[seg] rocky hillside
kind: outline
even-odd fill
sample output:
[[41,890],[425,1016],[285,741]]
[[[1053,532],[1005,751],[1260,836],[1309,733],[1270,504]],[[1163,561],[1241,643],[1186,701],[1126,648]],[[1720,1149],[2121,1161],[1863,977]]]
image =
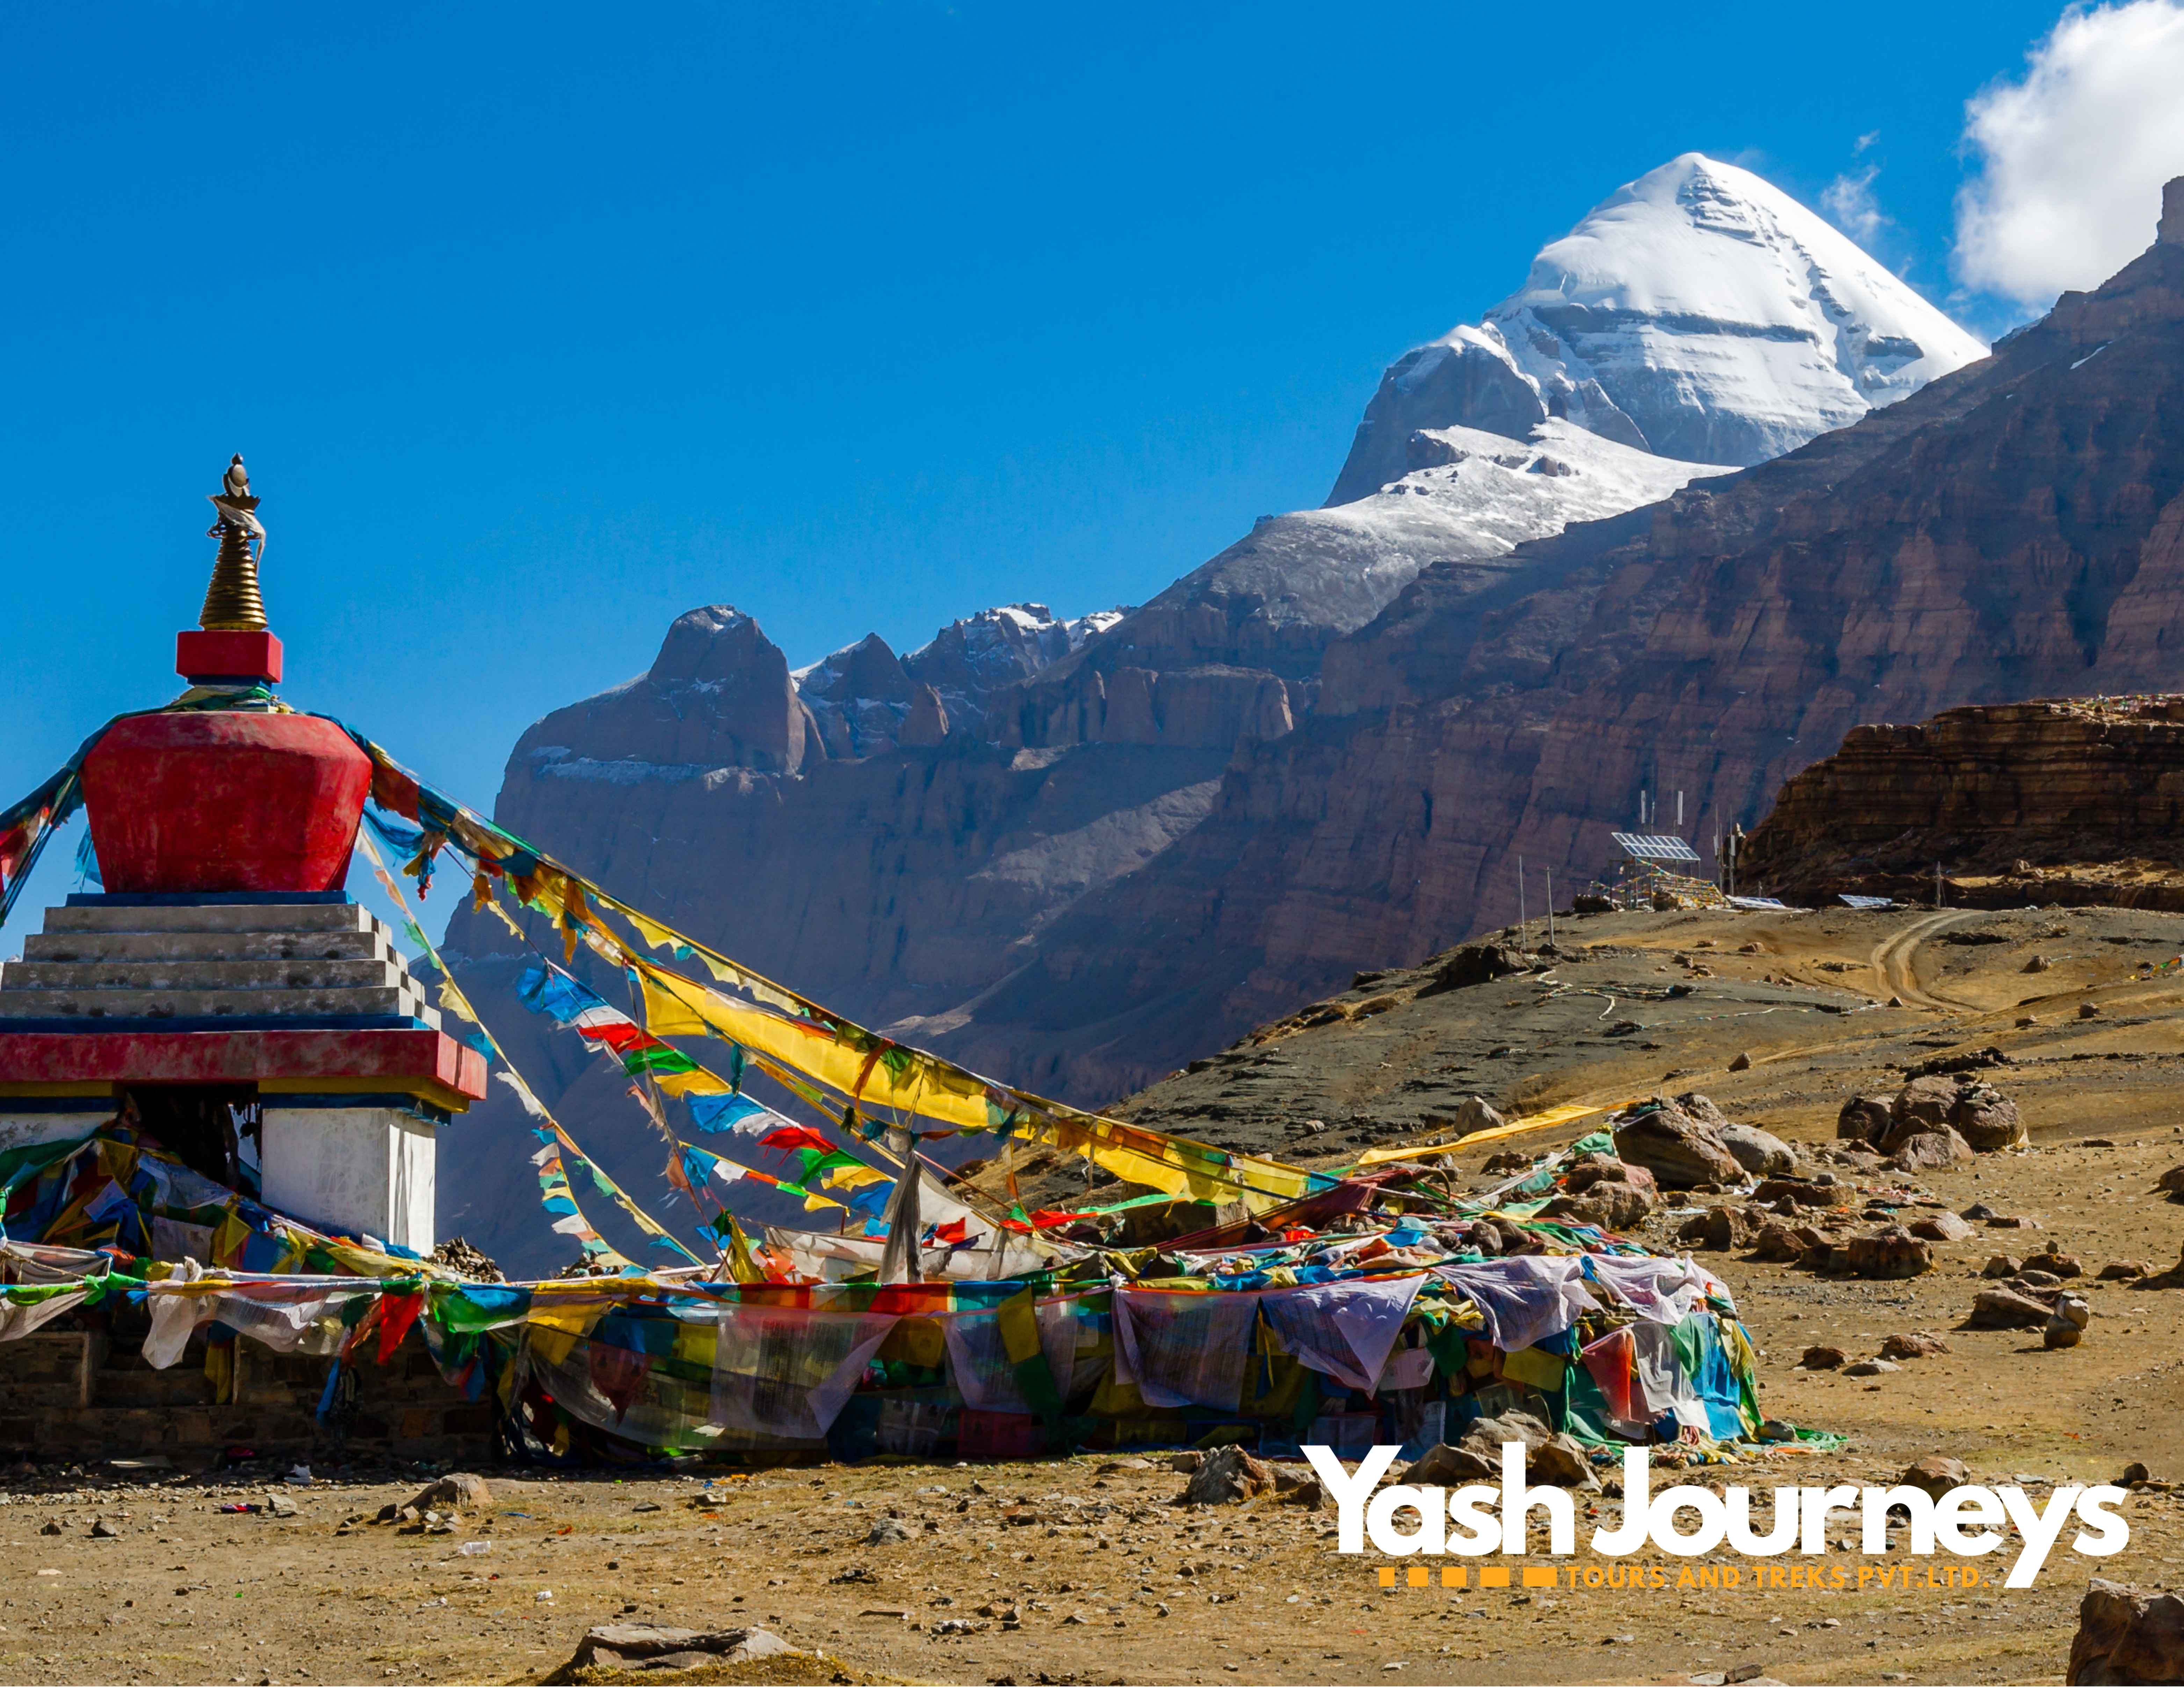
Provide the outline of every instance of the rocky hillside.
[[1969,706],[1946,711],[1922,725],[1857,727],[1837,751],[1789,779],[1765,822],[1747,838],[1741,860],[1746,882],[1797,901],[1821,901],[1844,892],[1930,900],[1937,865],[1943,871],[1942,896],[1950,905],[2020,906],[2029,902],[2184,909],[2184,697],[2172,695]]

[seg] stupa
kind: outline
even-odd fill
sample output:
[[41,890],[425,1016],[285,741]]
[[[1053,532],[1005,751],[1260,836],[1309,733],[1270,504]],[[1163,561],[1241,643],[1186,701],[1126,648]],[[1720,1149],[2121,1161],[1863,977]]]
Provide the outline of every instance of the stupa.
[[266,536],[239,455],[213,498],[219,548],[198,627],[178,634],[176,669],[192,687],[176,707],[117,720],[85,758],[81,776],[103,892],[68,896],[0,973],[0,1151],[77,1137],[122,1114],[194,1168],[313,1227],[424,1254],[434,1245],[436,1130],[485,1092],[483,1058],[445,1033],[385,925],[343,889],[372,771],[369,759],[334,721],[292,711],[276,698],[284,652],[268,624],[258,578]]

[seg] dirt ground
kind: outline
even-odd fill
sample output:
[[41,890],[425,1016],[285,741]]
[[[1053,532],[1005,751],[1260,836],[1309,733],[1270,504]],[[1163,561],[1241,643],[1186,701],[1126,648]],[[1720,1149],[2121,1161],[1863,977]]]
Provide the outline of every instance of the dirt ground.
[[[2059,1681],[2087,1575],[2184,1589],[2184,1495],[2135,1495],[2126,1551],[2093,1562],[2059,1547],[2033,1590],[2000,1590],[2006,1557],[1869,1560],[1836,1544],[1813,1564],[1851,1571],[1851,1589],[1758,1586],[1680,1590],[1672,1559],[1662,1589],[1380,1588],[1381,1558],[1336,1554],[1331,1515],[1280,1505],[1183,1510],[1181,1475],[1103,1455],[1039,1465],[828,1467],[650,1478],[488,1471],[495,1502],[446,1536],[363,1522],[415,1491],[416,1480],[325,1481],[288,1489],[297,1516],[221,1512],[221,1505],[263,1500],[273,1474],[17,1472],[0,1484],[0,1531],[15,1586],[0,1602],[0,1678],[18,1682],[537,1681],[564,1662],[588,1625],[616,1619],[711,1629],[759,1622],[823,1659],[759,1678],[988,1683],[1713,1680],[1751,1667],[1786,1682]],[[1352,994],[1404,995],[1396,1006],[1244,1050],[1283,1054],[1292,1094],[1323,1105],[1329,1131],[1395,1117],[1407,1082],[1501,1068],[1524,1040],[1506,1084],[1555,1101],[1701,1087],[1732,1116],[1819,1145],[1845,1096],[1893,1087],[1906,1061],[1995,1044],[2014,1062],[1985,1074],[2020,1104],[2035,1145],[1924,1179],[1936,1200],[2036,1219],[2037,1233],[1989,1229],[1938,1248],[1933,1272],[1897,1283],[1845,1282],[1720,1252],[1702,1256],[1733,1288],[1762,1358],[1762,1403],[1771,1415],[1847,1434],[1844,1450],[1698,1473],[1754,1486],[1885,1481],[1924,1453],[1953,1454],[1988,1484],[2111,1481],[2132,1461],[2184,1480],[2184,1289],[2089,1283],[2095,1316],[2081,1346],[2048,1352],[2034,1334],[1962,1328],[1986,1258],[2054,1244],[2085,1263],[2178,1261],[2184,1211],[2153,1187],[2184,1155],[2184,976],[2133,977],[2184,947],[2184,919],[2152,914],[2033,910],[2009,915],[1606,917],[1566,933],[1596,950],[1536,975],[1412,1000],[1402,974]],[[1795,1368],[1810,1344],[1870,1357],[1891,1333],[1940,1333],[1950,1350],[1867,1379]],[[911,1531],[907,1544],[863,1544],[891,1511]],[[1947,1567],[1969,1561],[1989,1585],[1948,1587]],[[1904,1568],[1858,1591],[1859,1566]]]

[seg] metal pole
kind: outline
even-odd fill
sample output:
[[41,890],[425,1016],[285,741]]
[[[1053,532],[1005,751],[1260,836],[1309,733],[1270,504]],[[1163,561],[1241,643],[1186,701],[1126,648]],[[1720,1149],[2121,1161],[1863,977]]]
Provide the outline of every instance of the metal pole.
[[1938,911],[1942,906],[1943,895],[1942,864],[1937,860],[1935,865],[1935,888],[1934,906]]
[[1548,942],[1551,948],[1555,945],[1556,940],[1551,869],[1545,869],[1546,900],[1546,914],[1548,927]]
[[1518,870],[1520,912],[1518,940],[1520,949],[1524,944],[1527,922],[1524,889],[1524,859],[1520,855],[1518,859]]
[[1676,828],[1679,834],[1682,832],[1685,822],[1684,792],[1680,788],[1676,793]]

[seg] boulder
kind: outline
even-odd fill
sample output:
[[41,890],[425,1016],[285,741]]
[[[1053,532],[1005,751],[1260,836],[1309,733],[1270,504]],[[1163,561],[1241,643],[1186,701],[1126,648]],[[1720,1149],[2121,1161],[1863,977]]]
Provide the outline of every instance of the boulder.
[[1763,1224],[1752,1243],[1754,1256],[1758,1259],[1782,1262],[1793,1262],[1802,1256],[1806,1244],[1797,1237],[1795,1227],[1778,1221]]
[[1749,1124],[1727,1123],[1716,1127],[1717,1134],[1725,1148],[1746,1172],[1758,1177],[1779,1177],[1793,1171],[1797,1164],[1797,1154],[1786,1142],[1764,1129]]
[[1844,1368],[1844,1375],[1851,1377],[1864,1378],[1897,1372],[1901,1367],[1892,1361],[1884,1359],[1860,1361]]
[[1651,1172],[1659,1186],[1667,1189],[1689,1189],[1699,1184],[1736,1184],[1743,1182],[1743,1169],[1712,1126],[1694,1118],[1675,1102],[1658,1097],[1616,1122],[1613,1142],[1620,1159]]
[[2043,1328],[2049,1321],[2053,1311],[2046,1304],[2007,1288],[1992,1288],[1977,1291],[1968,1322],[1970,1328],[1999,1329]]
[[2165,1171],[2156,1181],[2156,1190],[2167,1194],[2171,1200],[2184,1202],[2184,1164]]
[[1975,1234],[1975,1228],[1954,1213],[1944,1210],[1923,1215],[1911,1222],[1908,1227],[1913,1235],[1931,1242],[1946,1243],[1963,1240]]
[[1852,1238],[1847,1244],[1847,1262],[1852,1273],[1863,1278],[1890,1279],[1909,1278],[1931,1270],[1933,1262],[1930,1246],[1899,1225],[1890,1225],[1868,1234]]
[[1814,1345],[1805,1349],[1798,1362],[1801,1368],[1814,1371],[1840,1369],[1847,1361],[1849,1356],[1842,1350],[1833,1346]]
[[1498,1472],[1502,1445],[1508,1442],[1521,1441],[1530,1450],[1535,1450],[1551,1440],[1554,1433],[1546,1423],[1529,1413],[1509,1410],[1495,1417],[1480,1417],[1468,1426],[1458,1444],[1461,1448],[1490,1460]]
[[1619,1178],[1600,1178],[1590,1183],[1581,1193],[1557,1194],[1543,1211],[1543,1216],[1613,1231],[1625,1230],[1641,1222],[1656,1203],[1651,1189]]
[[1960,1088],[1948,1122],[1975,1152],[1989,1152],[2020,1145],[2029,1139],[2015,1105],[1991,1085],[1974,1083]]
[[1175,1503],[1185,1505],[1239,1503],[1274,1492],[1277,1485],[1273,1467],[1234,1445],[1220,1447],[1208,1453]]
[[1900,1089],[1892,1104],[1890,1126],[1877,1144],[1886,1153],[1893,1153],[1903,1140],[1914,1134],[1937,1131],[1949,1125],[1957,1099],[1958,1086],[1953,1077],[1937,1074],[1913,1078]]
[[2022,1268],[2022,1261],[2009,1256],[1997,1254],[1988,1260],[1982,1270],[1982,1277],[1990,1279],[1999,1279],[2014,1277]]
[[891,1517],[883,1517],[876,1521],[864,1539],[864,1544],[869,1545],[901,1545],[909,1543],[913,1538],[910,1530],[899,1520]]
[[1553,1486],[1594,1490],[1601,1486],[1584,1446],[1568,1434],[1556,1434],[1542,1445],[1528,1451],[1526,1467],[1528,1479]]
[[755,1627],[720,1630],[699,1630],[634,1623],[612,1623],[589,1629],[556,1679],[567,1679],[581,1669],[670,1668],[746,1662],[790,1653],[795,1650],[768,1629]]
[[1891,1122],[1892,1099],[1884,1096],[1854,1097],[1844,1103],[1838,1114],[1836,1129],[1837,1139],[1876,1144],[1886,1135]]
[[1400,1478],[1404,1484],[1451,1488],[1473,1483],[1498,1481],[1500,1470],[1498,1443],[1491,1459],[1469,1449],[1442,1443],[1429,1449],[1420,1458],[1411,1464]]
[[1730,1122],[1728,1117],[1717,1105],[1705,1093],[1695,1091],[1680,1093],[1674,1099],[1688,1116],[1699,1122],[1714,1127],[1717,1130]]
[[448,1509],[475,1512],[483,1511],[493,1502],[489,1486],[482,1478],[466,1473],[454,1473],[437,1478],[421,1489],[406,1506],[421,1516],[428,1509]]
[[2145,1261],[2112,1261],[2103,1264],[2096,1275],[2098,1281],[2124,1281],[2138,1279],[2149,1274],[2150,1267]]
[[1760,1227],[1749,1209],[1719,1204],[1708,1208],[1698,1222],[1701,1227],[1701,1240],[1709,1248],[1725,1250],[1743,1246],[1756,1235]]
[[1765,1179],[1753,1190],[1752,1200],[1759,1204],[1822,1210],[1848,1203],[1852,1192],[1848,1185],[1837,1182],[1832,1173],[1822,1173],[1812,1178],[1776,1177]]
[[1953,1488],[1970,1484],[1971,1478],[1968,1467],[1960,1461],[1947,1456],[1935,1454],[1922,1456],[1906,1468],[1897,1478],[1897,1485],[1914,1487],[1937,1500]]
[[2076,1257],[2059,1253],[2051,1248],[2039,1254],[2029,1256],[2024,1261],[2024,1270],[2044,1272],[2059,1279],[2076,1278],[2083,1274],[2082,1264]]
[[1727,1070],[1732,1072],[1739,1072],[1749,1070],[1752,1065],[1752,1060],[1748,1051],[1741,1051],[1728,1062]]
[[1882,1356],[1897,1360],[1934,1356],[1951,1352],[1949,1344],[1941,1336],[1922,1332],[1905,1333],[1892,1333],[1884,1339],[1881,1350]]
[[1919,1131],[1897,1139],[1887,1163],[1895,1170],[1905,1172],[1945,1169],[1970,1161],[1974,1154],[1968,1143],[1951,1127],[1945,1125],[1936,1131]]
[[2184,1682],[2184,1599],[2174,1593],[2142,1594],[2133,1586],[2092,1578],[2079,1609],[2079,1627],[2070,1652],[2065,1681],[2075,1687],[2110,1687],[2114,1684],[2146,1684]]

